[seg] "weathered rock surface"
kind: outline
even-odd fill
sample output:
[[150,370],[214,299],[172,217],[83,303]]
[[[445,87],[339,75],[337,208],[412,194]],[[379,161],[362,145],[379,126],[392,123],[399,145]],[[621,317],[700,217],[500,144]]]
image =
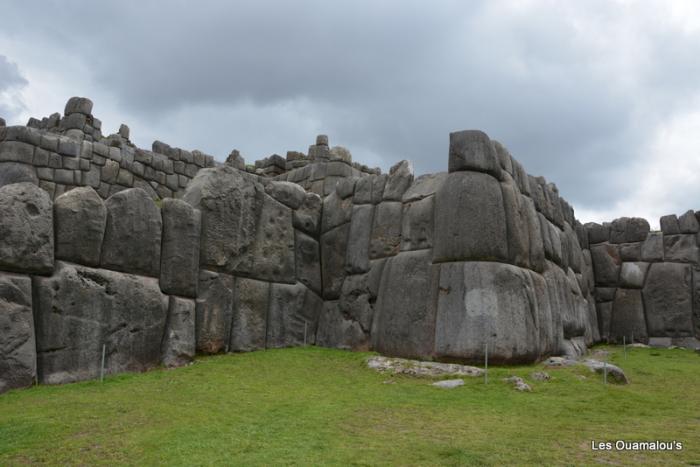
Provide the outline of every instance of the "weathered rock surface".
[[39,185],[39,180],[37,176],[36,169],[31,165],[13,162],[0,162],[0,187],[7,185],[18,183],[31,183],[35,185]]
[[161,342],[165,331],[168,303],[168,298],[161,293],[156,279],[58,262],[55,274],[49,278],[34,277],[35,318],[39,382],[52,384],[69,382],[99,377],[102,351],[102,345],[106,346],[105,370],[107,374],[128,371],[144,371],[161,363]]
[[101,266],[107,269],[149,276],[158,277],[160,271],[162,221],[161,212],[150,197],[143,189],[133,188],[112,195],[105,203],[107,210],[107,219],[104,239],[102,247]]
[[198,294],[196,301],[196,322],[195,326],[196,348],[198,352],[214,354],[228,349],[230,339],[234,292],[234,284],[235,278],[226,274],[201,270],[199,275]]
[[507,240],[507,227],[500,184],[497,180],[486,174],[474,172],[458,172],[450,174],[442,187],[436,194],[435,207],[435,241],[433,261],[438,262],[475,260],[489,260],[508,261]]
[[294,211],[293,216],[293,223],[294,227],[314,237],[318,237],[321,219],[322,200],[321,200],[320,196],[314,193],[306,193],[304,200],[300,208]]
[[373,221],[375,208],[372,204],[355,205],[353,208],[348,240],[346,259],[346,269],[349,274],[355,274],[369,271],[370,247],[370,239],[372,231]]
[[664,260],[668,262],[672,262],[693,263],[697,264],[700,260],[700,250],[697,245],[696,236],[691,234],[681,234],[677,235],[664,235],[663,239],[664,249]]
[[612,364],[591,359],[587,359],[582,363],[592,371],[601,375],[605,373],[607,374],[608,382],[613,382],[619,384],[629,384],[629,381],[624,372],[621,368]]
[[345,268],[346,254],[350,227],[350,223],[346,223],[323,234],[321,241],[321,260],[323,288],[324,299],[332,300],[339,298],[343,281],[346,275]]
[[621,288],[617,290],[613,304],[609,335],[610,339],[614,342],[622,343],[624,337],[626,341],[639,340],[645,340],[648,336],[644,312],[644,307],[642,299],[642,291],[637,289],[623,289]]
[[616,243],[637,242],[645,240],[650,230],[649,224],[645,219],[639,218],[630,218],[625,217],[614,220],[611,225],[610,236],[610,243]]
[[33,385],[36,374],[36,347],[32,306],[32,295],[31,280],[28,276],[0,273],[0,394],[11,389],[26,387]]
[[483,376],[484,370],[476,367],[456,364],[427,361],[411,360],[399,358],[393,358],[381,356],[375,356],[368,358],[367,363],[368,367],[377,371],[421,377],[436,377],[449,376],[478,377]]
[[267,317],[270,295],[270,283],[247,278],[235,278],[235,286],[231,338],[230,351],[239,352],[266,349],[267,323]]
[[318,294],[322,295],[321,266],[321,253],[319,244],[316,240],[304,233],[297,230],[295,233],[296,274],[297,280],[305,285]]
[[488,173],[499,178],[501,169],[498,160],[498,156],[495,148],[488,136],[483,132],[476,130],[467,130],[450,133],[449,158],[448,169],[450,173],[458,171],[479,171]]
[[196,342],[195,337],[195,304],[194,300],[171,296],[169,300],[169,304],[167,320],[162,347],[162,364],[168,367],[177,367],[185,365],[192,361],[195,355]]
[[362,328],[360,323],[349,317],[344,315],[340,310],[338,301],[325,301],[323,305],[323,309],[319,318],[316,343],[318,346],[352,350],[366,351],[369,350],[369,337]]
[[433,386],[445,389],[453,389],[457,387],[465,385],[464,384],[464,380],[460,379],[452,379],[448,380],[444,380],[432,383],[432,387]]
[[162,201],[162,218],[163,224],[160,274],[160,286],[164,293],[196,298],[199,272],[200,239],[201,225],[201,213],[182,200],[168,199]]
[[53,206],[47,193],[35,185],[28,183],[20,183],[0,187],[0,270],[41,274],[50,274],[54,266],[54,247]]
[[377,204],[374,214],[370,242],[370,247],[369,254],[371,259],[393,256],[399,252],[401,243],[401,236],[402,224],[401,220],[403,207],[402,203],[388,201]]
[[273,181],[265,186],[265,191],[276,200],[290,208],[296,210],[303,204],[306,194],[305,190],[300,186],[298,184],[284,181]]
[[651,265],[643,292],[644,303],[646,314],[646,319],[649,329],[649,336],[660,337],[664,336],[673,337],[690,336],[694,335],[692,316],[693,303],[692,298],[692,273],[691,266],[686,264],[662,263],[656,263]]
[[305,345],[313,345],[316,341],[316,332],[319,316],[323,308],[323,300],[315,293],[302,284],[298,283],[293,285],[287,284],[272,284],[270,292],[268,320],[266,332],[266,348],[278,348]]
[[408,161],[402,161],[391,167],[390,172],[385,185],[383,196],[383,201],[401,201],[404,194],[412,183],[414,179],[413,165]]
[[434,241],[434,209],[435,197],[431,195],[422,199],[406,203],[403,206],[401,234],[401,251],[408,251],[432,248]]
[[660,232],[650,232],[646,239],[643,243],[641,249],[641,260],[648,262],[658,262],[664,260],[664,253],[663,234]]
[[643,287],[647,271],[649,267],[649,263],[639,262],[626,262],[622,264],[620,275],[620,286],[624,288],[641,288]]
[[591,256],[592,256],[596,285],[607,286],[616,286],[619,280],[619,276],[621,265],[621,260],[617,246],[605,243],[591,246]]
[[513,385],[514,389],[521,392],[531,392],[532,390],[530,386],[520,377],[516,376],[509,376],[511,377],[504,378],[503,381]]
[[78,187],[56,198],[54,206],[56,253],[56,258],[90,266],[99,266],[107,216],[107,211],[104,203],[100,196],[90,187]]

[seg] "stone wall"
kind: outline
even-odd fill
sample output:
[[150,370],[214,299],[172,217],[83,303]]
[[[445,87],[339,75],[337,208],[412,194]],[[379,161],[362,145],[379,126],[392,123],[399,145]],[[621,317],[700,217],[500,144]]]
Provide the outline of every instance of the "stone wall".
[[[694,268],[697,264],[696,226],[687,215],[677,222],[679,230],[654,236],[640,220],[616,221],[607,226],[582,226],[554,184],[528,174],[503,146],[478,130],[451,133],[447,172],[414,177],[411,163],[402,160],[386,174],[354,163],[347,149],[328,146],[328,138],[320,135],[307,154],[289,152],[286,159],[274,155],[247,167],[237,150],[222,165],[201,154],[154,143],[152,152],[133,147],[124,126],[117,135],[102,138],[89,104],[76,97],[65,109],[71,123],[56,115],[28,126],[0,129],[0,293],[0,391],[39,383],[61,383],[97,377],[104,347],[107,373],[144,370],[159,365],[177,366],[188,363],[196,353],[236,352],[308,344],[446,361],[481,361],[487,347],[492,362],[531,362],[553,354],[579,355],[591,343],[635,329],[635,340],[672,334],[690,338],[699,331],[686,311],[695,309]],[[51,182],[39,177],[44,155],[62,161]],[[184,171],[187,181],[168,189],[168,176]],[[146,167],[165,175],[165,185],[146,177]],[[56,183],[56,173],[72,172],[72,183]],[[100,183],[76,183],[97,170]],[[66,169],[66,160],[77,161],[77,169]],[[43,147],[44,141],[56,142],[50,151]],[[115,183],[133,175],[132,183]]]
[[698,239],[700,213],[691,210],[679,217],[675,215],[663,216],[660,221],[661,231],[651,231],[646,220],[637,218],[622,218],[603,224],[592,223],[586,224],[595,272],[595,294],[602,338],[617,343],[637,341],[661,345],[697,346],[700,335],[700,263]]

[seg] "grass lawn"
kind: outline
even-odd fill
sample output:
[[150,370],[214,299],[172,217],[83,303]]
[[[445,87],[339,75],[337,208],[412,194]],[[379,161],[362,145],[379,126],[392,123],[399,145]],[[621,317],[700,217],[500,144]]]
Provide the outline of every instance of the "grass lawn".
[[[382,375],[364,367],[368,354],[308,347],[199,358],[196,363],[186,368],[108,377],[104,383],[88,382],[59,386],[44,386],[0,394],[0,465],[53,464],[216,465],[269,465],[273,464],[334,465],[396,464],[401,465],[623,464],[700,465],[700,355],[687,350],[630,349],[625,360],[621,348],[609,348],[614,352],[610,360],[623,368],[632,382],[629,386],[602,385],[602,378],[581,367],[549,370],[552,381],[534,382],[529,375],[541,365],[490,369],[488,386],[480,379],[466,379],[466,385],[449,391],[429,386],[430,380]],[[590,442],[618,440],[679,440],[685,446],[681,452],[593,452]],[[524,377],[533,388],[533,393],[518,393],[500,378],[514,374]]]

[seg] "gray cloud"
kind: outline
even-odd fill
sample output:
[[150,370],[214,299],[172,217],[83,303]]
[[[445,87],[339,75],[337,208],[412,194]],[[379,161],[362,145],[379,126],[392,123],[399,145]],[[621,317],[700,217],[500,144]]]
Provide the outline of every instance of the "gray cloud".
[[16,63],[10,62],[5,55],[0,55],[0,96],[4,96],[0,101],[0,116],[7,119],[12,118],[16,115],[23,106],[21,99],[15,93],[15,91],[27,85],[28,81],[22,75]]
[[[4,6],[5,28],[0,34],[77,57],[89,67],[91,80],[103,94],[113,96],[124,116],[132,118],[132,133],[197,147],[222,157],[235,145],[253,159],[288,149],[305,149],[317,131],[328,131],[332,141],[350,147],[357,160],[381,164],[385,169],[400,159],[412,159],[419,173],[446,170],[448,131],[478,127],[505,144],[530,172],[556,182],[564,196],[578,206],[591,210],[614,203],[640,181],[625,176],[630,164],[640,156],[660,122],[691,108],[689,96],[700,92],[700,37],[696,32],[681,31],[669,22],[656,21],[665,3],[636,5],[608,2],[443,2],[431,4],[416,2],[197,2],[168,2],[62,2]],[[101,96],[91,95],[98,110]],[[60,66],[55,56],[49,66]],[[34,27],[26,29],[30,17]]]

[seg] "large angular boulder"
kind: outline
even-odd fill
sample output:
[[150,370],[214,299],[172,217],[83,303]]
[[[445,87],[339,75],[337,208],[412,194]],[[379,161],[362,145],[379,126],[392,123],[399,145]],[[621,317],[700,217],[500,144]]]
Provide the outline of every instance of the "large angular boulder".
[[161,212],[151,198],[143,189],[133,188],[118,192],[106,200],[107,218],[101,258],[101,267],[108,269],[148,276],[159,277],[160,268],[162,223]]
[[169,304],[167,322],[162,345],[162,363],[167,367],[177,367],[185,365],[191,362],[195,355],[196,346],[195,333],[195,304],[194,300],[179,297],[171,296],[169,300]]
[[390,168],[390,172],[385,185],[383,196],[383,201],[401,201],[404,194],[411,185],[414,179],[414,172],[411,162],[403,160]]
[[641,262],[624,262],[622,265],[620,275],[620,286],[624,288],[636,288],[638,289],[643,287],[647,271],[649,267],[649,263]]
[[316,330],[320,313],[323,307],[323,300],[303,284],[299,283],[293,285],[287,284],[271,284],[270,288],[269,309],[266,333],[266,348],[272,348],[289,347],[314,344],[316,340]]
[[290,208],[296,210],[303,204],[306,196],[306,192],[302,187],[295,183],[284,181],[272,181],[265,186],[265,191],[276,200]]
[[7,185],[18,183],[31,183],[35,185],[39,185],[39,180],[34,166],[26,164],[14,162],[0,162],[0,187]]
[[700,250],[697,245],[696,235],[692,234],[681,234],[677,235],[663,235],[664,253],[664,261],[671,262],[692,263],[697,264],[700,260]]
[[488,173],[496,177],[500,177],[501,169],[498,156],[495,147],[489,138],[484,132],[476,130],[465,130],[450,133],[449,156],[448,170],[450,173],[458,171],[478,171]]
[[101,197],[90,187],[77,187],[56,198],[54,205],[56,258],[89,266],[99,266],[101,253],[107,218],[107,210]]
[[509,262],[518,266],[526,268],[530,268],[530,247],[529,242],[530,238],[528,216],[527,210],[528,206],[521,197],[520,193],[514,181],[509,176],[501,184],[507,229],[507,242],[509,257]]
[[610,324],[609,339],[614,342],[623,343],[623,337],[626,342],[643,341],[647,339],[648,335],[644,311],[644,306],[642,298],[642,291],[638,289],[628,289],[618,288],[614,299]]
[[36,185],[29,183],[20,183],[0,187],[0,270],[42,274],[49,274],[53,271],[54,263],[54,245],[53,206],[49,195]]
[[700,230],[700,226],[693,210],[689,210],[678,218],[679,229],[681,234],[696,234]]
[[610,238],[610,243],[621,243],[645,241],[650,230],[649,224],[644,218],[630,218],[624,217],[615,220],[611,223]]
[[33,286],[35,301],[34,307],[39,381],[48,384],[63,383],[99,377],[103,344],[106,349],[105,370],[107,374],[129,371],[144,371],[161,363],[161,342],[165,331],[168,303],[168,298],[161,293],[156,279],[58,262],[55,274],[47,278],[35,277]]
[[438,290],[437,282],[438,266],[431,266],[431,250],[401,252],[397,256],[388,259],[383,271],[372,329],[372,348],[383,354],[393,356],[427,358],[432,357],[434,348],[436,303]]
[[531,362],[539,358],[538,329],[535,317],[537,313],[535,294],[531,278],[526,270],[511,265],[492,262],[454,262],[440,265],[439,292],[438,296],[435,341],[436,358],[466,361],[482,361],[488,344],[489,361],[500,363]]
[[162,201],[162,214],[163,224],[160,274],[160,286],[164,293],[195,298],[197,294],[199,267],[201,220],[201,213],[186,202],[177,199],[167,198]]
[[350,222],[353,212],[353,208],[352,199],[343,199],[335,192],[323,199],[322,222],[321,232],[324,233],[345,223]]
[[441,172],[437,173],[422,175],[415,179],[403,196],[402,201],[406,203],[422,200],[435,194],[445,182],[448,176],[448,172]]
[[617,246],[606,243],[600,244],[592,245],[590,250],[595,274],[596,285],[603,286],[614,286],[618,285],[620,269],[622,261],[619,255],[619,250]]
[[664,245],[662,232],[650,232],[641,247],[641,260],[647,262],[658,262],[664,260]]
[[202,270],[199,275],[198,294],[196,301],[195,339],[197,352],[213,354],[228,350],[230,338],[234,291],[235,277],[225,274]]
[[318,294],[322,294],[321,269],[321,253],[319,244],[316,240],[302,232],[297,230],[295,233],[296,274],[297,280]]
[[349,350],[366,351],[370,349],[370,344],[368,335],[362,328],[359,322],[343,314],[340,309],[338,300],[326,301],[323,304],[323,309],[319,318],[316,342],[317,346]]
[[323,234],[321,241],[321,260],[323,291],[323,299],[331,300],[339,298],[344,278],[347,274],[345,270],[346,254],[349,237],[350,223],[346,223],[331,230]]
[[410,202],[404,204],[403,208],[401,234],[401,251],[408,251],[426,249],[432,248],[434,240],[434,212],[435,196],[431,195],[422,199]]
[[499,182],[488,174],[474,172],[456,172],[450,174],[444,184],[436,194],[435,207],[435,233],[434,262],[477,260],[485,260],[508,261],[507,226],[502,193]]
[[375,206],[371,204],[354,205],[350,226],[346,257],[346,270],[351,274],[363,273],[368,271],[370,266],[369,262],[370,256],[370,236],[372,229]]
[[231,337],[230,350],[236,352],[254,351],[266,348],[266,335],[268,310],[270,295],[270,283],[257,280],[238,277],[235,281],[235,287]]
[[321,221],[321,217],[322,201],[320,196],[315,193],[306,193],[303,203],[293,214],[293,223],[294,227],[314,237],[318,238]]
[[31,280],[28,276],[0,273],[0,394],[11,389],[26,387],[33,385],[36,374],[36,349],[34,323],[32,308],[32,295]]
[[660,218],[660,225],[662,233],[666,235],[675,235],[680,234],[680,228],[677,216],[675,214],[671,215],[667,215]]
[[377,205],[374,212],[370,242],[369,255],[371,259],[376,259],[395,255],[400,251],[402,225],[401,221],[403,206],[400,202],[385,201]]
[[387,174],[382,175],[373,175],[359,178],[356,183],[353,200],[354,204],[377,204],[382,201],[383,196],[387,179]]
[[653,337],[682,337],[694,335],[693,323],[692,274],[691,266],[687,264],[669,263],[653,263],[650,268],[643,291],[643,295],[649,334]]

